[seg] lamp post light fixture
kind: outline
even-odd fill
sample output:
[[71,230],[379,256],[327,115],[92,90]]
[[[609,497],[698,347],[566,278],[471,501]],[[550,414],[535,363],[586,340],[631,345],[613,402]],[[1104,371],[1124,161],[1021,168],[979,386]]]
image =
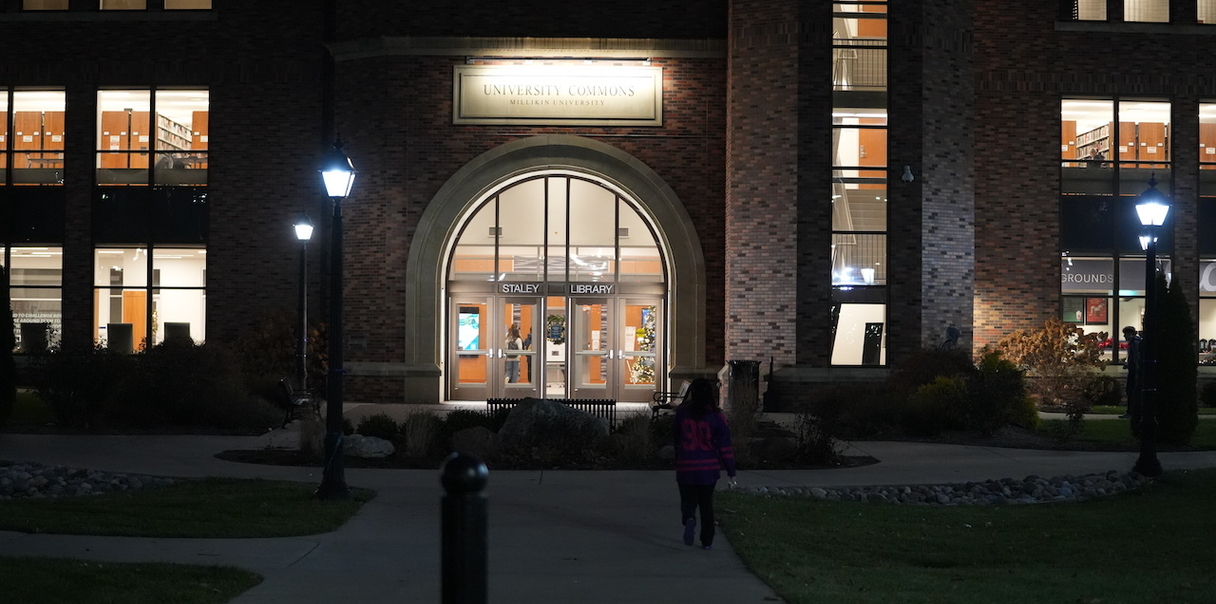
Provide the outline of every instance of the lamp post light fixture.
[[307,340],[308,336],[307,305],[307,245],[311,238],[314,228],[312,222],[306,213],[302,213],[295,223],[294,228],[296,238],[300,242],[298,311],[297,368],[297,390],[301,393],[307,392]]
[[350,193],[356,173],[350,160],[342,151],[342,144],[339,138],[324,158],[321,171],[327,195],[332,200],[333,212],[331,221],[330,266],[331,271],[330,312],[327,335],[329,343],[328,354],[325,452],[322,481],[315,493],[316,498],[324,500],[344,500],[353,497],[345,481],[341,448],[343,435],[342,407],[343,403],[343,277],[342,273],[343,233],[341,203]]
[[1133,470],[1145,476],[1156,477],[1162,473],[1162,467],[1157,457],[1156,445],[1157,435],[1157,362],[1160,338],[1159,329],[1159,302],[1156,287],[1157,267],[1156,256],[1158,233],[1165,221],[1170,207],[1168,200],[1157,188],[1155,178],[1150,177],[1148,189],[1141,195],[1136,207],[1137,213],[1145,232],[1139,239],[1146,253],[1144,333],[1142,347],[1141,403],[1139,416],[1141,449]]

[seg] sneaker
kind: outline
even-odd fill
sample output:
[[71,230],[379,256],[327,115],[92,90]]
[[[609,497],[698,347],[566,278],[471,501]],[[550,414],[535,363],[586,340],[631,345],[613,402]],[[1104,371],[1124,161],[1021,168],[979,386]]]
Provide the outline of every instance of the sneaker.
[[1126,413],[1119,416],[1117,417],[1120,419],[1127,419],[1131,418],[1131,415]]
[[712,550],[712,545],[706,545],[702,546],[703,551],[704,550]]
[[696,525],[695,517],[686,519],[684,524],[683,541],[686,546],[692,546],[694,543],[694,536]]

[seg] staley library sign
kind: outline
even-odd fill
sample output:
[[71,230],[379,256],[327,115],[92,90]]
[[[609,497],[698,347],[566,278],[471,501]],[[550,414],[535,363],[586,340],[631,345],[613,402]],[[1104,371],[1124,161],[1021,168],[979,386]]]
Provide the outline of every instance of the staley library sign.
[[662,126],[662,68],[651,66],[606,66],[594,65],[467,65],[454,67],[454,123],[480,125]]

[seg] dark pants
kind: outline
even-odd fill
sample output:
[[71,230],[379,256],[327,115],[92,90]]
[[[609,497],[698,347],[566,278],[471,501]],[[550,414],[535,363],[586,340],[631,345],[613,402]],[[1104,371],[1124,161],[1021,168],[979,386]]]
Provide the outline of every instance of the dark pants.
[[700,541],[703,546],[708,546],[712,544],[715,533],[713,502],[715,484],[697,485],[678,483],[681,501],[681,525],[689,518],[695,518],[695,511],[700,508]]

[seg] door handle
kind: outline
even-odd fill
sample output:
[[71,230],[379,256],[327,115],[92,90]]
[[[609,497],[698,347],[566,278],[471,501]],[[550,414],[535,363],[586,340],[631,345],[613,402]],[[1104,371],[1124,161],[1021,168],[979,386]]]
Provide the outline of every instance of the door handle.
[[610,349],[609,351],[608,349],[608,358],[610,359],[614,359],[614,351]]

